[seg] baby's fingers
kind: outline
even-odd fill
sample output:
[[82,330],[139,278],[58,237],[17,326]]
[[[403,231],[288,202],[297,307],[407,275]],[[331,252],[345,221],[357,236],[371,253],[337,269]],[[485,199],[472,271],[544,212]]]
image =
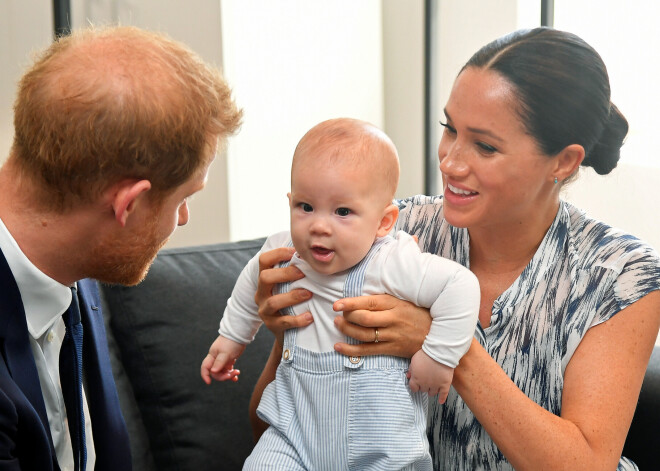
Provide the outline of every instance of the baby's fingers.
[[235,382],[239,380],[240,370],[231,368],[233,369],[226,369],[221,371],[217,373],[212,372],[211,375],[214,380],[219,381],[225,381],[229,380]]
[[209,353],[203,361],[201,365],[200,372],[201,376],[203,380],[206,384],[211,384],[211,368],[215,359]]
[[421,388],[419,384],[416,380],[412,379],[410,379],[409,383],[409,387],[412,392],[416,392],[420,391]]
[[236,359],[230,359],[228,355],[221,353],[216,357],[210,370],[212,374],[215,373],[219,373],[219,372],[233,369]]

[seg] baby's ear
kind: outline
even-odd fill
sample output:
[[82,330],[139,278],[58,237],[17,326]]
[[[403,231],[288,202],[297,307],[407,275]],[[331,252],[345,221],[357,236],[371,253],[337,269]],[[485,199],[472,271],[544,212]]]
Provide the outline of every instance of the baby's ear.
[[388,234],[392,229],[397,220],[399,212],[398,206],[391,204],[386,207],[377,232],[377,237],[382,237]]

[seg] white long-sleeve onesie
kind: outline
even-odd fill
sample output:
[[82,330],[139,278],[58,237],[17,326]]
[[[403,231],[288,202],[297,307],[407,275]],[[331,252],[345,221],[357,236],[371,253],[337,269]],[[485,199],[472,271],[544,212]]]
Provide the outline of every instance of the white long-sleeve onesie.
[[[428,253],[422,253],[413,238],[405,233],[399,232],[394,237],[388,235],[368,264],[364,276],[363,295],[389,294],[429,309],[433,319],[430,331],[426,338],[422,348],[433,359],[453,368],[469,348],[477,324],[480,296],[480,291],[477,279],[468,269],[453,261]],[[302,279],[291,283],[291,289],[302,288],[309,290],[314,294],[309,301],[293,306],[294,314],[310,311],[314,317],[314,323],[297,331],[296,344],[311,351],[321,352],[332,351],[335,343],[346,341],[346,337],[334,326],[333,318],[339,314],[331,309],[334,302],[344,297],[344,284],[349,270],[333,275],[318,274],[296,254],[290,263],[296,266],[306,275]],[[250,260],[239,276],[222,318],[219,331],[222,336],[243,344],[251,343],[262,322],[258,315],[258,308],[254,300],[259,274],[259,253]],[[260,253],[290,244],[290,232],[282,232],[271,236],[266,241]]]

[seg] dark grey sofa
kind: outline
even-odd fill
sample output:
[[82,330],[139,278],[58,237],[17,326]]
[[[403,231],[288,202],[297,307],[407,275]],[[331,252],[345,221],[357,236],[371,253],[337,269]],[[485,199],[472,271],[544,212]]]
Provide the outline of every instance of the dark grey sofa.
[[[215,383],[208,387],[200,378],[199,366],[216,334],[219,320],[240,270],[262,245],[263,239],[168,250],[160,252],[144,282],[135,287],[101,286],[113,365],[123,410],[129,428],[135,471],[169,471],[239,470],[253,445],[248,418],[248,404],[254,385],[269,354],[273,339],[267,329],[261,329],[254,343],[247,348],[237,365],[242,372],[238,383]],[[660,348],[656,347],[646,377],[624,454],[635,460],[642,470],[660,469]]]

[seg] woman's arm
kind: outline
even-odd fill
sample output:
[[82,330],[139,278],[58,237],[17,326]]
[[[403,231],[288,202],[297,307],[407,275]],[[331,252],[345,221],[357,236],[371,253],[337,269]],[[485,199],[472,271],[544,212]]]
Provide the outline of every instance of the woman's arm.
[[[516,469],[563,469],[616,469],[635,408],[644,375],[660,326],[660,291],[654,291],[603,323],[588,330],[565,370],[561,417],[549,412],[527,397],[512,381],[475,339],[455,371],[453,385],[499,448]],[[337,344],[336,350],[348,355],[384,354],[410,356],[421,346],[431,318],[424,318],[423,309],[403,311],[404,302],[382,296],[340,300],[335,309],[346,309],[345,316],[335,321],[342,332],[368,343],[357,345]],[[379,343],[373,343],[375,327],[379,327]],[[369,309],[383,309],[385,313],[369,312]]]
[[275,378],[275,374],[281,358],[284,333],[287,329],[307,326],[313,322],[312,314],[308,312],[295,316],[281,316],[280,309],[297,304],[310,298],[312,293],[303,289],[297,289],[283,294],[273,295],[272,292],[274,284],[301,279],[304,275],[296,267],[274,268],[278,263],[290,260],[294,252],[293,248],[278,248],[261,254],[259,260],[259,279],[257,291],[255,295],[255,301],[259,308],[259,314],[265,325],[275,336],[275,341],[267,362],[256,384],[250,401],[249,410],[250,421],[253,429],[253,435],[256,442],[268,426],[257,417],[256,410],[264,390],[269,383]]
[[502,452],[517,470],[538,469],[541,463],[545,469],[616,469],[635,408],[644,374],[660,325],[660,292],[655,291],[620,312],[606,322],[590,329],[582,340],[565,371],[561,416],[557,416],[540,407],[521,392],[482,347],[475,341],[456,369],[453,385]]

